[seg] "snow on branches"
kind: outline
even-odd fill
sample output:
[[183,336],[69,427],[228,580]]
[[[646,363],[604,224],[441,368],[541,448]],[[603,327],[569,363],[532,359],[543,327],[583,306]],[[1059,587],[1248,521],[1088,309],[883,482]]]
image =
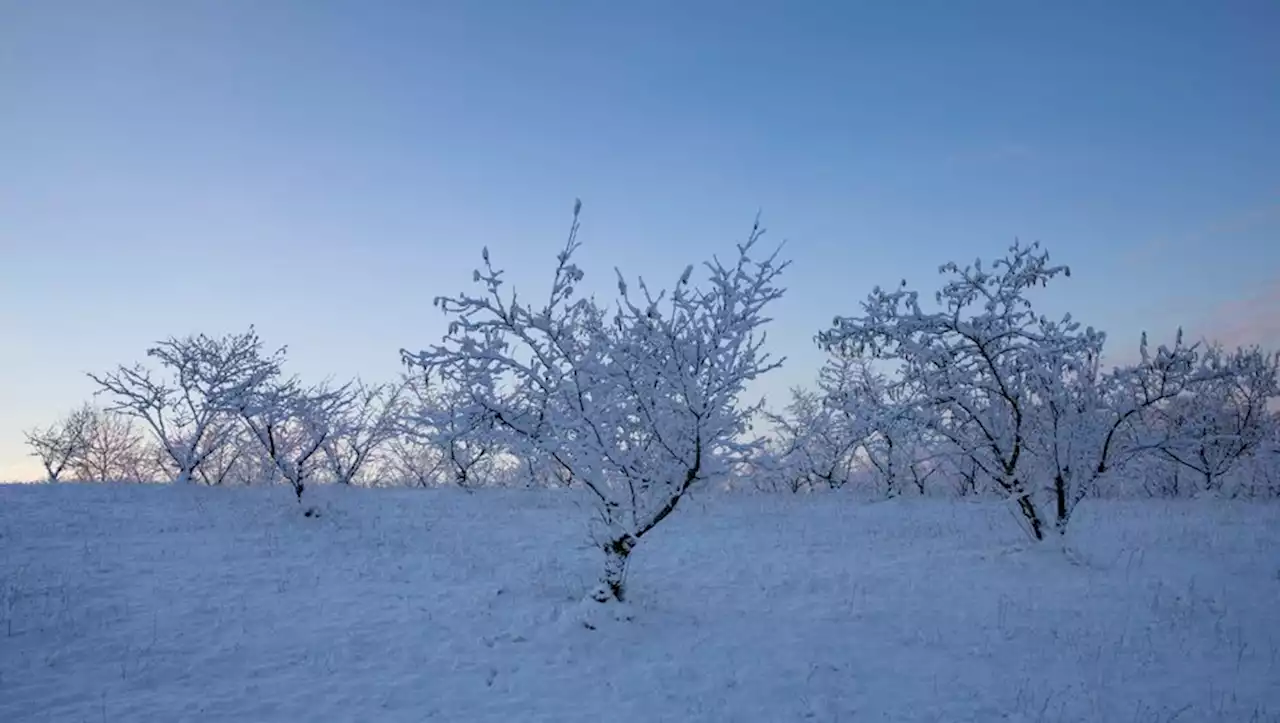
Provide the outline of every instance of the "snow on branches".
[[352,430],[344,426],[348,419],[346,413],[355,398],[349,384],[332,390],[325,385],[306,388],[293,378],[284,382],[264,384],[242,396],[237,410],[245,424],[279,474],[291,486],[299,503],[308,482],[325,464],[322,451],[330,441]]
[[755,448],[741,439],[756,408],[738,404],[745,384],[780,365],[763,350],[766,307],[784,294],[777,282],[787,265],[775,253],[759,258],[755,253],[763,231],[757,223],[731,265],[714,258],[705,264],[706,286],[693,285],[693,266],[685,269],[670,292],[654,292],[640,279],[634,293],[620,271],[617,275],[618,296],[610,307],[574,294],[585,274],[572,260],[578,248],[578,203],[566,245],[557,256],[549,295],[540,307],[504,291],[503,272],[494,267],[485,248],[482,268],[473,275],[483,294],[438,298],[435,303],[452,319],[444,343],[418,353],[402,352],[405,362],[467,392],[470,419],[487,418],[555,461],[593,499],[598,517],[595,541],[606,554],[605,574],[593,597],[600,601],[623,600],[628,557],[637,543],[675,510],[686,493],[697,485],[725,473],[734,459]]
[[[504,435],[490,414],[474,406],[467,391],[451,383],[429,385],[425,380],[410,378],[406,384],[412,395],[406,409],[403,426],[405,434],[416,449],[430,461],[427,484],[452,483],[465,489],[494,480],[505,455]],[[414,477],[423,477],[422,473],[415,472]]]
[[864,303],[862,316],[836,318],[831,328],[819,335],[819,344],[838,353],[890,361],[898,370],[892,385],[899,417],[944,440],[972,467],[1015,503],[1027,533],[1039,541],[1051,530],[1063,535],[1078,503],[1094,491],[1102,478],[1140,457],[1148,460],[1157,453],[1204,476],[1207,488],[1244,454],[1258,446],[1267,434],[1266,405],[1277,396],[1277,358],[1253,349],[1230,353],[1183,344],[1181,331],[1173,347],[1161,346],[1152,354],[1144,334],[1138,363],[1105,371],[1101,367],[1104,334],[1076,323],[1069,314],[1056,321],[1035,313],[1026,293],[1070,272],[1067,267],[1049,265],[1049,256],[1037,246],[1013,245],[1006,256],[985,269],[980,260],[965,268],[949,262],[939,269],[947,279],[928,310],[920,302],[920,294],[903,286],[891,292],[876,288]]
[[357,379],[346,387],[347,401],[334,411],[333,432],[323,443],[324,463],[330,477],[336,483],[346,485],[355,484],[376,454],[396,436],[404,413],[406,384],[402,383],[369,384]]
[[951,442],[1016,503],[1029,534],[1037,540],[1044,537],[1044,521],[1030,487],[1028,444],[1033,422],[1032,412],[1036,391],[1034,381],[1043,367],[1058,368],[1097,353],[1103,336],[1091,329],[1082,330],[1069,316],[1056,322],[1035,314],[1025,292],[1070,272],[1065,266],[1050,266],[1048,255],[1035,246],[1014,245],[1007,256],[985,269],[980,260],[965,268],[949,262],[939,269],[948,279],[935,295],[937,310],[924,310],[917,292],[902,288],[888,292],[877,287],[863,304],[863,316],[836,318],[831,329],[820,334],[819,342],[828,348],[896,362],[900,369],[900,383],[923,402],[914,415],[917,422]]
[[1270,407],[1280,396],[1280,354],[1265,352],[1256,347],[1228,351],[1215,345],[1204,350],[1196,394],[1171,397],[1150,425],[1160,438],[1157,450],[1164,459],[1192,472],[1200,479],[1200,490],[1210,493],[1221,493],[1224,477],[1247,456],[1259,449],[1276,428],[1276,420]]
[[136,418],[148,427],[164,451],[177,483],[186,485],[210,456],[221,450],[233,435],[233,426],[220,423],[237,412],[244,397],[279,375],[284,349],[264,355],[261,341],[251,326],[247,332],[215,338],[201,334],[179,338],[171,337],[147,350],[147,355],[159,365],[160,373],[142,365],[122,366],[104,375],[88,375],[101,387],[97,392],[110,395],[112,403],[108,410]]
[[40,460],[49,482],[58,482],[66,469],[75,466],[76,462],[84,457],[89,446],[93,421],[93,409],[87,405],[72,412],[64,419],[46,428],[37,428],[25,432],[26,444],[32,448],[32,454]]

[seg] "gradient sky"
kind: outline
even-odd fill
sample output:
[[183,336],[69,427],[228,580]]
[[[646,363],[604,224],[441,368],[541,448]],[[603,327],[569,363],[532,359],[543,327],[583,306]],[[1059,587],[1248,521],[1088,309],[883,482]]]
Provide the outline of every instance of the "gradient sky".
[[254,322],[268,343],[290,345],[293,370],[307,376],[392,378],[399,347],[425,347],[444,331],[431,297],[465,289],[484,243],[522,289],[543,289],[577,195],[584,200],[582,265],[600,289],[609,289],[613,266],[667,284],[689,263],[732,250],[760,209],[774,241],[788,240],[790,292],[774,310],[773,348],[791,361],[760,389],[779,402],[787,385],[809,381],[820,360],[811,337],[837,313],[850,313],[876,283],[933,284],[939,262],[998,254],[1016,238],[1041,241],[1075,273],[1043,296],[1046,311],[1066,311],[1111,333],[1112,355],[1131,350],[1142,328],[1167,336],[1177,324],[1236,343],[1280,344],[1280,4],[1273,2],[913,2],[549,1],[367,2],[217,0],[0,3],[0,479],[38,476],[20,431],[52,421],[92,394],[85,373],[140,359],[148,343],[171,334],[235,332]]

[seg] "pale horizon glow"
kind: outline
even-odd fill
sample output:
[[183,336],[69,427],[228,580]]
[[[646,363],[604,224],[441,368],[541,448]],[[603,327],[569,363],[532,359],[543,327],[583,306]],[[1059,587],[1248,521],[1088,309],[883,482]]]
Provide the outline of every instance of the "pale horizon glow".
[[1280,6],[1260,0],[1217,3],[1028,3],[816,4],[660,0],[642,6],[595,2],[353,3],[128,0],[118,3],[9,3],[0,8],[0,316],[0,480],[40,477],[21,431],[53,422],[94,393],[86,373],[143,360],[146,346],[169,335],[234,333],[254,324],[269,346],[289,345],[291,370],[307,377],[390,379],[400,370],[397,351],[430,345],[445,331],[431,297],[467,289],[483,244],[521,289],[543,293],[576,197],[584,199],[582,259],[590,288],[609,294],[615,266],[658,287],[745,237],[758,209],[774,243],[786,240],[788,296],[772,310],[771,349],[789,362],[755,390],[779,402],[789,386],[810,383],[823,357],[811,339],[837,315],[854,313],[870,288],[900,281],[930,290],[940,263],[998,256],[1016,238],[1040,242],[1074,273],[1039,296],[1046,314],[1066,312],[1109,333],[1108,356],[1132,354],[1144,328],[1158,344],[1183,325],[1190,337],[1278,347],[1280,339]]

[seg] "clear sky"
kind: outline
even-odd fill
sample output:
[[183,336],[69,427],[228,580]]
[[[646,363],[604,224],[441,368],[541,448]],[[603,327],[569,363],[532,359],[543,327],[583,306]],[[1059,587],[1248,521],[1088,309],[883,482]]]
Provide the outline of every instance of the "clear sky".
[[1113,355],[1131,348],[1143,327],[1165,336],[1177,325],[1234,342],[1280,343],[1280,4],[1265,1],[1035,2],[463,1],[189,0],[0,2],[0,479],[37,476],[20,430],[51,421],[92,394],[85,373],[140,359],[149,342],[171,334],[236,332],[255,322],[268,343],[289,345],[295,372],[389,380],[398,370],[397,349],[433,343],[444,329],[431,297],[465,289],[483,243],[524,289],[542,288],[578,195],[584,200],[583,267],[606,290],[614,267],[661,282],[744,237],[757,210],[793,260],[788,297],[776,307],[772,347],[791,361],[759,390],[778,400],[787,386],[809,380],[821,360],[810,339],[836,313],[852,313],[873,284],[932,283],[941,261],[995,255],[1016,238],[1041,241],[1075,273],[1044,296],[1047,311],[1067,310],[1112,334]]

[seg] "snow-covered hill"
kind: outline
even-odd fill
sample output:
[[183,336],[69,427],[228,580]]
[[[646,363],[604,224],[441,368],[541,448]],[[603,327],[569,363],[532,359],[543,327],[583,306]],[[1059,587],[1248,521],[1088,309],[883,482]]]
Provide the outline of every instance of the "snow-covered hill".
[[0,721],[984,721],[1144,723],[1280,721],[1280,505],[1213,502],[1097,502],[1083,508],[1072,531],[1076,552],[1026,547],[1008,510],[998,504],[913,500],[868,504],[841,496],[697,496],[637,551],[630,575],[632,620],[585,629],[580,600],[595,579],[600,559],[585,543],[586,511],[564,492],[316,489],[321,518],[304,518],[286,489],[176,489],[168,486],[0,485]]

